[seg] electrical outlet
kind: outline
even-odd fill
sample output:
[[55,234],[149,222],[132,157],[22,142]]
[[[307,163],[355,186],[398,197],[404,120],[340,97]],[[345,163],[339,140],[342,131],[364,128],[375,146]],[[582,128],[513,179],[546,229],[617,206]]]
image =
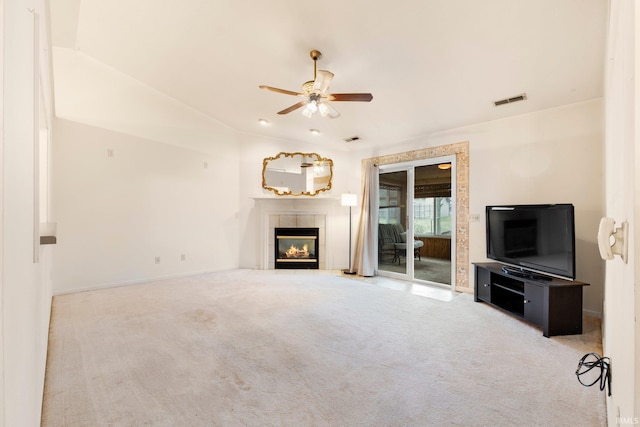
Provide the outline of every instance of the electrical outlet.
[[107,148],[107,157],[109,158],[113,158],[114,156],[114,149],[109,148],[108,150]]
[[160,263],[160,257],[155,257],[155,263],[158,264]]
[[206,169],[208,168],[208,162],[205,161],[203,165],[205,170]]
[[185,254],[181,254],[181,261],[185,261],[186,260],[186,256]]

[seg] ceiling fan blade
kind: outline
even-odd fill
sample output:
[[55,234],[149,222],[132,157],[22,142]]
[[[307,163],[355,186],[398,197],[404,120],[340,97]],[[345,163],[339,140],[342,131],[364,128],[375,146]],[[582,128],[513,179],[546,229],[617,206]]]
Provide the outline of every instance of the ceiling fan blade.
[[279,93],[296,96],[305,96],[304,94],[287,90],[273,87],[264,85],[260,85],[259,87],[260,89],[264,89]]
[[287,114],[306,105],[307,102],[305,101],[301,101],[283,110],[278,112],[277,114],[282,115]]
[[329,88],[331,81],[334,76],[334,74],[326,70],[317,70],[316,76],[313,87],[313,91],[321,94],[322,95],[326,95]]
[[353,101],[366,102],[370,102],[373,98],[372,94],[368,93],[345,93],[341,94],[331,94],[327,96],[330,101]]

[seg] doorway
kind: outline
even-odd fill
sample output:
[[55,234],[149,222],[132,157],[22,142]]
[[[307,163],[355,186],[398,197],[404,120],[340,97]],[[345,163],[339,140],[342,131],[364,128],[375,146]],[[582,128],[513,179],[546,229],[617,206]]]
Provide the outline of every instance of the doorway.
[[455,257],[455,232],[456,228],[455,195],[456,156],[446,156],[406,163],[381,166],[379,172],[378,250],[378,270],[380,275],[414,281],[449,286],[454,282],[455,271],[451,262]]

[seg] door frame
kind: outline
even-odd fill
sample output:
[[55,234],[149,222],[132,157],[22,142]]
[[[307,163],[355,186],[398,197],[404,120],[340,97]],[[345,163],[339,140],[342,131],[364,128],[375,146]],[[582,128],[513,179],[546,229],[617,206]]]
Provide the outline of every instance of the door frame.
[[381,166],[391,164],[451,155],[455,155],[457,168],[455,172],[456,176],[456,211],[455,270],[456,278],[451,290],[473,294],[470,277],[471,271],[469,257],[469,141],[464,141],[445,145],[433,146],[405,152],[383,155],[361,160],[363,177],[369,163]]

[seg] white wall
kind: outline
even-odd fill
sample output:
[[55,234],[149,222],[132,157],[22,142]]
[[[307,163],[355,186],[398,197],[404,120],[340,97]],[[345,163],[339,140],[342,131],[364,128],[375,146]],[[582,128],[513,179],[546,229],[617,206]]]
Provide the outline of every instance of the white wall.
[[55,90],[55,105],[57,117],[155,141],[162,142],[206,152],[213,152],[219,148],[227,147],[236,134],[234,130],[197,110],[161,92],[78,51],[64,48],[53,47]]
[[56,92],[56,121],[54,129],[54,203],[57,209],[58,237],[54,275],[54,292],[58,293],[138,282],[153,279],[238,267],[238,171],[239,165],[237,132],[196,110],[78,51],[54,47],[54,73]]
[[34,84],[34,14],[28,10],[34,10],[40,14],[40,34],[47,34],[44,26],[46,22],[45,13],[42,3],[38,1],[4,1],[3,35],[4,61],[4,72],[2,104],[3,119],[2,198],[2,325],[2,401],[3,412],[0,424],[7,426],[40,426],[41,407],[44,382],[51,297],[51,260],[53,247],[36,248],[40,263],[34,263],[34,187],[34,112],[38,111],[35,105],[34,93],[37,89]]
[[[599,219],[603,212],[603,107],[601,98],[590,101],[450,130],[398,145],[387,146],[380,149],[359,151],[357,158],[366,158],[465,141],[469,141],[470,157],[469,192],[470,214],[478,214],[481,221],[469,223],[469,262],[485,262],[485,206],[495,204],[573,203],[575,207],[577,279],[592,284],[584,290],[584,309],[591,314],[601,315],[602,309],[604,266],[598,255],[595,236]],[[469,265],[470,283],[473,283],[473,269]]]
[[57,209],[58,239],[54,272],[54,292],[60,293],[194,273],[237,268],[238,264],[238,155],[234,141],[215,141],[217,149],[211,154],[59,119],[55,125],[54,174],[54,198]]

